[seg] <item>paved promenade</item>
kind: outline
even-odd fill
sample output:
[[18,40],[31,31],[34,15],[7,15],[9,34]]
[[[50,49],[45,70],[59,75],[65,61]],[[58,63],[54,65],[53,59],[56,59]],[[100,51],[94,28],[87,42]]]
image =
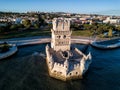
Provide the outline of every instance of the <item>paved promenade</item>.
[[[19,38],[5,39],[0,40],[0,42],[4,42],[5,41],[11,44],[16,44],[18,46],[31,45],[45,43],[49,43],[51,41],[51,37],[49,36],[36,36],[34,37],[29,37]],[[84,44],[88,44],[92,42],[93,40],[88,37],[72,37],[71,41],[72,39],[72,43],[77,43]]]

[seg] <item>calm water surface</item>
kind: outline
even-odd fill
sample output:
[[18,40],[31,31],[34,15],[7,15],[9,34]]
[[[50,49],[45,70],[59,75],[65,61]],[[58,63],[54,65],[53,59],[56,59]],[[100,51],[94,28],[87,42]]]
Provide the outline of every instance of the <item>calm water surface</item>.
[[[0,90],[120,90],[120,48],[111,50],[100,50],[90,47],[90,45],[88,49],[90,49],[92,54],[92,63],[87,73],[85,74],[83,79],[82,80],[78,80],[65,82],[54,79],[50,77],[49,76],[47,70],[45,59],[39,56],[34,54],[35,52],[44,53],[45,55],[45,48],[46,44],[42,44],[40,45],[28,46],[24,47],[20,47],[18,53],[11,57],[7,59],[0,61]],[[80,49],[85,46],[83,45],[73,45]]]

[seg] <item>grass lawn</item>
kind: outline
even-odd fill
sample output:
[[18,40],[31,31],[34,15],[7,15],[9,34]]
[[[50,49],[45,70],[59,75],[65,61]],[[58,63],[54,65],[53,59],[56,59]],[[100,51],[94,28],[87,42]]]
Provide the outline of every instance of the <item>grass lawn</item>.
[[50,31],[51,30],[26,30],[28,31],[15,32],[4,33],[0,34],[0,39],[4,39],[13,38],[25,37],[38,36],[47,36],[51,34]]
[[[25,37],[38,36],[50,36],[51,35],[51,31],[49,30],[28,30],[24,31],[17,31],[6,33],[1,33],[0,35],[0,39],[4,39],[13,38]],[[91,36],[91,35],[90,31],[86,31],[88,30],[80,31],[81,30],[77,31],[72,31],[72,36]]]
[[79,31],[72,31],[72,36],[87,36],[88,37],[92,35],[90,31],[88,30],[81,30],[83,31],[77,30]]

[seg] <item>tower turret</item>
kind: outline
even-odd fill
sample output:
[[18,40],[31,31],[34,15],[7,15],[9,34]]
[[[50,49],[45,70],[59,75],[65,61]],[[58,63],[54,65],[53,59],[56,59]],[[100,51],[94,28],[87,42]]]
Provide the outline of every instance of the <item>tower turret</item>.
[[64,67],[66,71],[65,70],[65,75],[67,75],[69,67],[69,63],[67,58],[64,63]]

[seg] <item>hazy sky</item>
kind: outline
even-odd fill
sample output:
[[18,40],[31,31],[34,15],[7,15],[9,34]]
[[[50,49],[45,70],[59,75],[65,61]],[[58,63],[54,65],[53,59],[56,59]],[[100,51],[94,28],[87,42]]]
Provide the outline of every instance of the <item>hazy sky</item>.
[[116,11],[120,11],[120,0],[0,0],[0,11],[10,11],[21,12],[32,11],[36,11],[53,12],[66,12],[83,13],[98,13],[102,14],[107,13],[115,13],[120,14]]

